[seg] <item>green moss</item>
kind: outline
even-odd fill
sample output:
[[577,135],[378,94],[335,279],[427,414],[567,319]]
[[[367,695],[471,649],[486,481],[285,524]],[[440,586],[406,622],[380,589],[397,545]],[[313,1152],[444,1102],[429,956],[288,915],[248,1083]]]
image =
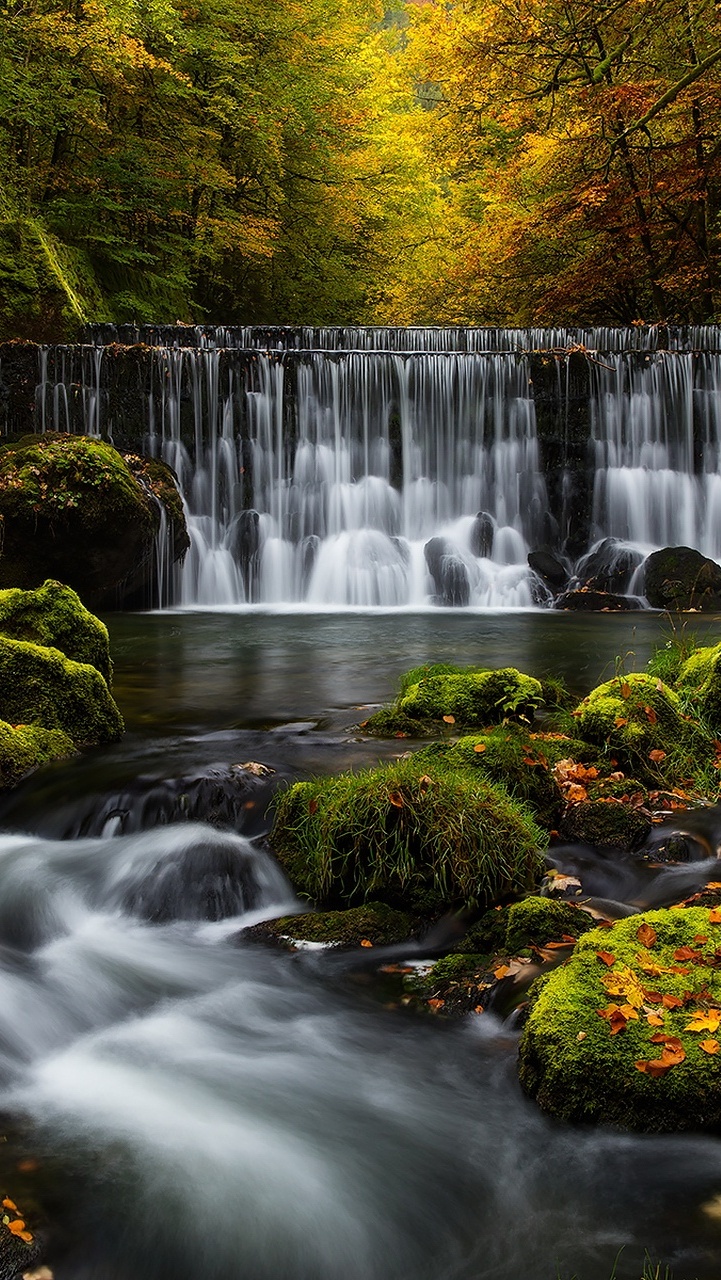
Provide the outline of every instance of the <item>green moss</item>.
[[[662,1131],[721,1128],[721,1056],[704,1052],[700,1043],[717,1037],[715,1030],[690,1031],[692,1017],[721,1007],[721,925],[713,923],[708,910],[694,907],[650,912],[618,922],[610,929],[594,930],[581,938],[568,962],[534,985],[530,1014],[519,1047],[519,1072],[523,1087],[547,1112],[569,1121],[616,1124],[633,1130]],[[636,1063],[660,1060],[664,1045],[651,1039],[655,1033],[679,1039],[685,1058],[658,1077],[638,1070]],[[637,1013],[617,1035],[597,1010],[630,1005]],[[648,948],[637,936],[642,923],[651,926],[657,937]],[[663,1006],[664,994],[683,1002],[676,1009]],[[596,955],[601,950],[616,958],[611,968]],[[661,1028],[648,1022],[647,1009],[653,1019],[663,1018]],[[691,958],[676,951],[683,947],[691,948]]]
[[677,689],[683,701],[689,705],[706,723],[716,733],[721,732],[721,643],[714,646],[699,649],[683,662],[677,675]]
[[0,558],[0,586],[36,587],[49,576],[66,582],[86,600],[112,602],[115,589],[151,565],[154,535],[159,525],[159,510],[148,492],[139,485],[116,449],[98,440],[55,433],[28,437],[0,451],[0,514],[3,526],[2,554]]
[[0,633],[12,638],[59,649],[66,656],[77,662],[88,663],[96,668],[110,686],[112,669],[107,628],[102,622],[86,609],[73,589],[52,580],[48,580],[38,589],[25,591],[16,587],[0,591]]
[[618,800],[603,801],[589,801],[572,804],[568,807],[559,827],[559,833],[564,840],[627,850],[639,848],[651,829],[650,819],[631,806]]
[[92,745],[117,740],[123,732],[122,720],[102,675],[92,666],[75,662],[67,658],[58,650],[0,636],[0,710],[4,719],[13,724],[40,725],[47,729],[59,729],[69,736],[76,746]]
[[[621,769],[635,773],[640,778],[673,780],[688,776],[697,758],[707,757],[710,751],[710,738],[697,723],[686,716],[679,695],[655,678],[644,674],[632,674],[615,678],[593,690],[574,712],[580,736],[593,743],[605,747],[609,755],[616,758]],[[663,758],[651,759],[651,751],[664,752]]]
[[148,458],[126,453],[124,459],[135,479],[149,490],[165,510],[168,526],[172,562],[182,558],[190,545],[182,498],[179,490],[177,477],[171,467],[160,459]]
[[577,938],[594,927],[594,923],[589,915],[573,905],[548,898],[532,896],[510,905],[507,910],[506,929],[504,948],[508,955],[516,955],[521,951],[533,946],[542,946],[551,941],[561,941],[564,936]]
[[464,676],[477,671],[477,668],[446,663],[434,663],[432,664],[422,664],[403,674],[399,682],[399,699],[405,695],[411,687],[426,679],[439,676],[452,675],[459,675]]
[[381,708],[358,726],[363,732],[375,737],[388,738],[396,737],[403,738],[422,738],[436,734],[437,728],[436,724],[425,725],[421,722],[413,719],[404,713],[398,711],[395,705]]
[[278,796],[271,842],[296,888],[316,901],[354,903],[373,898],[421,912],[461,903],[488,903],[507,893],[526,889],[539,873],[541,860],[538,849],[545,839],[526,810],[504,791],[469,771],[451,770],[440,763],[428,771],[411,757],[374,770],[299,783]]
[[368,902],[361,906],[341,911],[306,913],[263,922],[247,931],[256,937],[292,946],[295,941],[309,941],[337,946],[358,947],[363,942],[370,942],[375,946],[402,942],[417,933],[419,926],[418,918],[408,913],[396,910],[381,902]]
[[532,719],[536,709],[542,704],[543,698],[540,682],[519,672],[514,667],[495,670],[471,671],[464,674],[449,674],[431,675],[409,686],[399,699],[398,710],[414,719],[442,721],[445,716],[453,716],[457,724],[464,725],[486,725],[499,722],[506,718]]
[[23,725],[18,727],[0,720],[0,789],[7,789],[15,786],[27,775],[44,763],[75,754],[75,747],[68,735],[57,729],[48,729],[35,725]]

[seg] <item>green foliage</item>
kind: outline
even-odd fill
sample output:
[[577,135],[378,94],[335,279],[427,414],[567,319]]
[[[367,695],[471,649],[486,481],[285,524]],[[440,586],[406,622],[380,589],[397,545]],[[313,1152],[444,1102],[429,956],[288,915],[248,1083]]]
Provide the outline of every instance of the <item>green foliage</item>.
[[721,733],[721,643],[714,646],[699,649],[684,661],[677,676],[677,689],[681,698],[700,716],[715,734]]
[[46,729],[60,729],[77,747],[117,741],[123,731],[123,723],[103,677],[95,667],[70,660],[58,650],[0,636],[0,704],[3,714],[12,725],[39,725]]
[[[523,1086],[543,1109],[564,1120],[588,1123],[608,1123],[646,1132],[718,1128],[721,1123],[721,1062],[715,1030],[721,1018],[721,979],[717,952],[721,953],[721,913],[700,908],[648,912],[616,923],[612,929],[594,930],[581,938],[568,962],[534,984],[530,1014],[524,1029],[519,1050],[519,1072]],[[611,1006],[626,1010],[616,1022],[620,1029],[612,1035]],[[651,1072],[636,1065],[659,1062]],[[651,933],[639,936],[639,928],[646,923]]]
[[353,903],[375,898],[419,912],[438,910],[448,905],[488,903],[507,893],[528,888],[540,871],[543,835],[521,805],[477,775],[437,765],[426,774],[422,765],[410,758],[370,771],[299,783],[277,797],[271,843],[297,889],[315,901]]
[[37,590],[24,591],[16,587],[0,591],[0,633],[8,637],[58,649],[66,656],[77,662],[90,664],[100,671],[109,686],[112,682],[112,664],[110,659],[108,631],[104,624],[85,608],[75,592],[58,582],[49,579]]

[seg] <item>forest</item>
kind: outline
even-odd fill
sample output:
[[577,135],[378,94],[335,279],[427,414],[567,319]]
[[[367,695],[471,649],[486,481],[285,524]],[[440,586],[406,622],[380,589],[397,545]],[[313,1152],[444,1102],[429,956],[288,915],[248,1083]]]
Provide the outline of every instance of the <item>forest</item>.
[[54,340],[74,336],[87,321],[345,324],[500,324],[704,322],[719,317],[721,171],[721,9],[710,0],[421,0],[385,9],[372,0],[40,0],[2,0],[0,7],[0,336]]

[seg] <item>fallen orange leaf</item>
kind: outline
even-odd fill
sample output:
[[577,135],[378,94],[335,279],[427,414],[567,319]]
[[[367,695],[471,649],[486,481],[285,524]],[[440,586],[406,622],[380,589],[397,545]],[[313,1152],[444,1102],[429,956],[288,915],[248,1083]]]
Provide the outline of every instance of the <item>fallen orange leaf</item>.
[[368,948],[373,946],[373,943],[369,939],[361,939],[360,944],[363,947]]
[[394,791],[389,794],[389,801],[392,806],[399,808],[403,808],[405,803],[402,794],[398,791]]
[[666,752],[660,749],[654,749],[648,752],[648,758],[656,764],[666,758]]
[[614,954],[608,951],[602,950],[596,952],[596,957],[609,967],[615,963],[616,958]]
[[443,722],[450,724],[456,724],[455,716],[448,714],[443,716]]
[[708,1039],[699,1042],[699,1047],[708,1054],[715,1055],[719,1049],[719,1042],[714,1039]]
[[485,743],[476,743],[473,749],[475,753],[481,753],[486,751],[487,747]]
[[650,1013],[646,1015],[647,1023],[651,1026],[664,1026],[664,1019],[656,1013]]
[[652,947],[657,939],[656,931],[648,923],[644,922],[639,928],[636,935],[641,944],[648,949]]

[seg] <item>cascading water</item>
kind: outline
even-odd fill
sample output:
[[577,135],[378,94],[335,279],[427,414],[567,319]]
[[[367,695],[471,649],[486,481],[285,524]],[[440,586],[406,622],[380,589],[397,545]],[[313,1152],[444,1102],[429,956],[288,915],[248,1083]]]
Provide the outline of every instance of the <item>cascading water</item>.
[[112,365],[136,350],[145,382],[134,394],[134,440],[175,468],[185,498],[192,545],[181,574],[172,583],[165,567],[159,575],[159,602],[195,606],[418,607],[429,603],[487,608],[544,605],[551,595],[526,560],[530,550],[550,546],[572,571],[577,555],[607,537],[641,559],[658,546],[684,544],[721,560],[721,333],[717,327],[540,330],[242,328],[97,326],[89,345],[41,353],[38,427],[128,436],[121,403],[131,381],[124,373],[110,392]]

